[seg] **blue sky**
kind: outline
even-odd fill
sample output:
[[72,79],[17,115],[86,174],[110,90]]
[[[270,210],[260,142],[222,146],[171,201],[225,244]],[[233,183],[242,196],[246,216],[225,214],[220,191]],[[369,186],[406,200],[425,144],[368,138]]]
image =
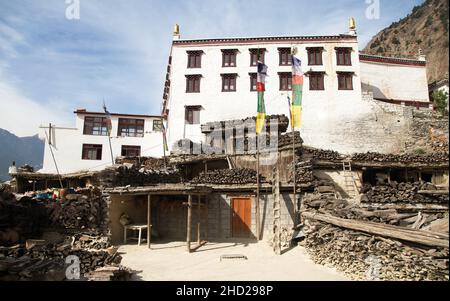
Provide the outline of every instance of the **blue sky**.
[[424,0],[380,0],[380,18],[376,20],[366,18],[367,3],[375,0],[284,0],[171,0],[80,0],[80,20],[70,20],[66,19],[67,0],[0,0],[0,113],[0,127],[11,131],[20,136],[32,135],[38,132],[38,125],[52,122],[62,126],[74,126],[73,109],[80,108],[99,111],[104,97],[110,111],[128,113],[159,114],[166,67],[172,38],[171,34],[174,23],[180,23],[182,39],[246,36],[295,35],[314,35],[337,34],[347,32],[348,17],[354,16],[357,21],[360,47],[364,47],[371,37],[380,30],[410,13],[414,6],[420,4]]

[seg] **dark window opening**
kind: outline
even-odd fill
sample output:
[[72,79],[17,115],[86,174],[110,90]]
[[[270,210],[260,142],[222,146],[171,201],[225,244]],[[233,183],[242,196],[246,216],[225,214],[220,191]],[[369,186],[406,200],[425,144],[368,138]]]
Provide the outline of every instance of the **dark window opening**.
[[308,64],[311,65],[323,65],[322,56],[322,48],[311,48],[309,49],[308,50]]
[[250,91],[257,91],[257,74],[255,73],[251,73],[250,76]]
[[310,73],[309,78],[310,86],[310,90],[324,90],[324,73]]
[[225,74],[227,75],[222,75],[222,92],[235,92],[236,90],[236,81],[237,75],[235,74]]
[[290,73],[279,73],[280,87],[280,91],[291,91],[292,89],[292,74]]
[[353,73],[338,73],[338,89],[341,90],[353,90]]
[[85,117],[83,135],[107,136],[108,134],[107,119],[106,117],[92,117],[86,116],[88,117]]
[[128,157],[139,157],[141,154],[141,146],[135,146],[123,145],[121,149],[121,156]]
[[433,177],[433,173],[421,172],[421,180],[428,183],[432,183]]
[[189,51],[188,54],[188,68],[201,68],[201,62],[202,52],[200,51]]
[[186,92],[189,93],[199,93],[200,91],[200,82],[201,76],[199,75],[191,75],[186,77]]
[[258,60],[258,54],[259,56],[259,61],[263,63],[265,62],[265,49],[251,49],[250,52],[250,66],[257,66]]
[[185,114],[185,118],[186,124],[194,125],[195,124],[200,124],[200,107],[196,106],[194,107],[186,107]]
[[233,49],[231,50],[222,50],[222,66],[225,67],[236,67],[236,62],[237,50]]
[[119,118],[118,132],[118,136],[123,137],[144,137],[144,125],[145,121],[142,119],[133,119]]
[[337,50],[336,48],[337,61],[337,65],[350,66],[352,65],[351,60],[351,49],[349,48],[338,48]]
[[282,66],[287,66],[292,65],[291,52],[291,48],[279,48],[279,65]]
[[102,145],[87,144],[83,144],[82,153],[82,160],[102,160]]

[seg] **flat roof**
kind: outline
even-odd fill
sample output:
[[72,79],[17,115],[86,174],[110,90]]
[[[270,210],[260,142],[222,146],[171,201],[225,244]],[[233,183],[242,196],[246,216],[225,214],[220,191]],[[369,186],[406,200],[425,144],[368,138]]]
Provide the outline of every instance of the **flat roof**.
[[[111,116],[116,116],[131,117],[150,118],[164,118],[160,115],[156,115],[136,114],[128,114],[114,113],[110,113]],[[105,113],[103,112],[97,112],[82,110],[75,110],[74,112],[75,114],[86,115],[92,115],[105,116]]]
[[201,44],[205,45],[224,44],[239,44],[272,43],[281,43],[286,42],[290,43],[295,42],[316,42],[331,41],[348,40],[352,40],[357,41],[357,36],[345,34],[339,35],[310,36],[280,36],[276,37],[272,36],[268,37],[246,37],[226,38],[198,39],[174,40],[172,45],[182,45]]
[[360,61],[370,62],[381,63],[393,64],[404,65],[410,65],[415,66],[426,67],[426,61],[403,58],[389,57],[388,57],[372,55],[361,53],[359,55]]

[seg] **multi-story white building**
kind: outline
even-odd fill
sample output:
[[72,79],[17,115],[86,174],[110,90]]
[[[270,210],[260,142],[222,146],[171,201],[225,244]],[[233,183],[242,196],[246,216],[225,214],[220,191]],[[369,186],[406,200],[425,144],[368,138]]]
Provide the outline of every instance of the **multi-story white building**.
[[64,128],[51,126],[41,127],[40,137],[45,138],[46,142],[42,172],[49,173],[56,173],[56,168],[48,142],[50,141],[52,150],[60,173],[69,173],[87,170],[91,171],[100,170],[112,165],[112,161],[119,156],[142,156],[163,157],[162,120],[160,116],[143,115],[111,114],[112,125],[111,138],[109,140],[105,113],[91,112],[84,110],[76,110],[76,123],[74,128]]
[[366,92],[383,101],[396,104],[396,97],[405,105],[417,102],[423,103],[427,108],[429,100],[427,92],[426,65],[424,60],[402,60],[360,55],[355,25],[351,22],[349,33],[329,36],[262,37],[189,40],[180,39],[179,26],[175,27],[164,92],[163,113],[167,118],[168,143],[170,149],[179,139],[189,139],[195,142],[202,142],[205,138],[201,131],[201,125],[208,122],[238,119],[256,116],[257,106],[256,78],[258,53],[260,58],[268,67],[268,76],[266,82],[265,102],[267,115],[282,114],[290,116],[287,97],[291,92],[291,49],[297,49],[297,56],[302,62],[302,67],[305,74],[303,94],[303,110],[301,134],[307,145],[345,152],[376,150],[373,146],[380,146],[378,151],[391,151],[399,147],[397,137],[391,137],[392,145],[388,143],[382,149],[378,139],[402,124],[398,117],[387,117],[381,121],[379,117],[374,118],[374,104],[364,100]]

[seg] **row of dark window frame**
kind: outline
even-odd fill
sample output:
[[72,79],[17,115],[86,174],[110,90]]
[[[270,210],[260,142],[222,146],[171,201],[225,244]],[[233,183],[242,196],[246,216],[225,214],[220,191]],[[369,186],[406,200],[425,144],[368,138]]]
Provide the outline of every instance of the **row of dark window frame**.
[[[83,144],[82,147],[82,160],[102,160],[103,145],[101,144]],[[132,157],[137,157],[141,156],[141,146],[126,145],[122,145],[121,148],[121,156]]]
[[[144,131],[145,121],[144,119],[124,118],[119,118],[118,130],[117,131],[117,136],[122,137],[144,137]],[[104,136],[108,135],[107,117],[91,116],[85,116],[84,122],[83,135]],[[162,131],[162,120],[153,120],[153,131],[158,132]]]
[[[351,54],[353,50],[351,47],[335,47],[336,54],[337,66],[351,66],[352,64]],[[307,47],[308,57],[308,66],[323,66],[323,47]],[[222,49],[222,67],[237,67],[237,57],[238,49]],[[202,56],[204,52],[200,50],[196,50],[192,51],[187,51],[188,59],[187,69],[202,68]],[[262,49],[250,49],[250,66],[257,66],[258,60],[264,63],[266,48]],[[291,48],[278,48],[279,54],[279,66],[288,66],[292,65],[291,56]]]
[[[314,91],[318,91],[325,90],[324,82],[325,72],[308,72],[309,82],[309,90]],[[338,90],[353,90],[353,72],[337,72],[338,82]],[[237,74],[222,74],[222,92],[237,92]],[[200,75],[186,75],[186,93],[200,93],[200,83],[202,76]],[[279,91],[290,91],[292,88],[292,72],[279,72]],[[249,73],[250,77],[250,91],[256,91],[257,75],[256,73]]]

